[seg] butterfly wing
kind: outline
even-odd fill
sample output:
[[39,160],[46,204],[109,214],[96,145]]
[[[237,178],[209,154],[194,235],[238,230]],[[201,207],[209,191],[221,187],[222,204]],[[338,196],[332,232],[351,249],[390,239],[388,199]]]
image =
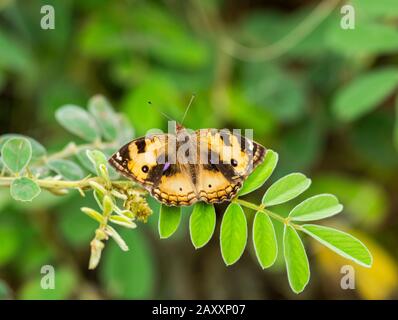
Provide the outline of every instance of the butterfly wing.
[[188,165],[183,165],[176,163],[178,164],[170,164],[164,172],[159,180],[150,191],[153,196],[161,202],[170,206],[185,206],[190,205],[198,201],[196,189],[192,177],[192,173]]
[[263,161],[266,150],[263,146],[251,140],[239,135],[232,134],[229,130],[205,129],[201,129],[196,132],[200,146],[201,164],[199,167],[199,175],[197,186],[198,193],[201,200],[212,203],[222,202],[232,199],[237,193],[242,186],[243,182],[254,169],[258,165]]
[[160,156],[165,153],[170,135],[153,135],[153,136],[137,138],[125,145],[109,159],[109,163],[121,173],[128,178],[130,178],[146,187],[152,185],[155,181],[156,171],[159,170],[158,164]]
[[196,192],[189,170],[177,163],[175,159],[172,157],[175,153],[175,135],[166,134],[162,135],[156,135],[136,139],[125,145],[109,159],[110,164],[125,176],[132,179],[141,185],[147,190],[157,199],[161,202],[167,205],[189,205],[196,200]]
[[176,156],[177,136],[168,134],[139,138],[123,146],[118,152],[113,155],[108,162],[124,175],[140,184],[161,202],[167,205],[183,206],[192,204],[199,200],[209,203],[218,203],[232,199],[237,193],[241,187],[243,182],[256,166],[262,162],[266,151],[264,147],[257,143],[244,137],[232,134],[229,130],[202,129],[195,132],[188,140],[198,149],[196,163],[180,163]]

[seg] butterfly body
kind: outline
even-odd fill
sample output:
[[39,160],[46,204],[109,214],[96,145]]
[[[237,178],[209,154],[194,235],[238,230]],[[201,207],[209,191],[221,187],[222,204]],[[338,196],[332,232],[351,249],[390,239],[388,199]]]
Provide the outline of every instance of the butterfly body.
[[154,197],[162,203],[171,206],[186,206],[191,205],[198,201],[203,201],[209,203],[218,203],[231,200],[241,188],[244,181],[257,165],[263,161],[266,149],[258,143],[225,129],[202,129],[195,131],[190,131],[181,126],[177,125],[175,134],[154,134],[136,139],[125,145],[109,159],[110,164],[125,176],[133,180],[142,186]]

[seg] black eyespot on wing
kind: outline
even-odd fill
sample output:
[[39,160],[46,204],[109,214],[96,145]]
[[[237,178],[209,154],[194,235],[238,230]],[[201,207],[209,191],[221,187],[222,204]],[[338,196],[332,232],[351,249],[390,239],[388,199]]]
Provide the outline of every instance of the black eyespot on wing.
[[149,169],[147,165],[143,165],[145,166],[142,166],[141,170],[145,173],[147,173]]
[[231,159],[231,165],[234,167],[236,167],[238,164],[237,160],[233,159]]

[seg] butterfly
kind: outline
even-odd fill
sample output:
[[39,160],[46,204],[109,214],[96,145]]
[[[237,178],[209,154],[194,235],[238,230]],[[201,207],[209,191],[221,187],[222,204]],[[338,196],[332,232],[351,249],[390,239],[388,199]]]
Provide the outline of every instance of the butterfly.
[[109,159],[110,164],[120,173],[136,182],[144,188],[154,197],[163,204],[170,206],[188,206],[200,201],[208,203],[219,203],[230,200],[235,197],[245,180],[259,164],[263,162],[266,150],[262,145],[241,135],[226,129],[203,129],[191,131],[178,124],[175,128],[175,133],[153,134],[138,138],[126,144]]

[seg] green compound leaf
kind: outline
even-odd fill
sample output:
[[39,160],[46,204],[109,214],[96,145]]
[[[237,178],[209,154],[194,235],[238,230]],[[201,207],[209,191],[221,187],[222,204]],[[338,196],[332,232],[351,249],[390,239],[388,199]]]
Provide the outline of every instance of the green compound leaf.
[[253,224],[253,242],[257,258],[262,268],[264,269],[272,266],[276,260],[278,251],[277,242],[275,231],[271,220],[268,215],[263,212],[256,212],[255,218]]
[[390,68],[387,68],[369,72],[357,78],[347,86],[344,87],[336,94],[333,105],[333,110],[340,119],[344,121],[352,121],[376,108],[379,104],[397,88],[398,84],[398,69]]
[[268,149],[265,156],[263,163],[261,164],[252,172],[244,183],[237,196],[241,196],[247,194],[261,187],[265,182],[269,178],[273,172],[277,164],[278,160],[278,154],[272,150]]
[[97,95],[92,97],[89,101],[88,105],[88,109],[93,116],[96,120],[97,124],[101,130],[103,137],[109,141],[113,141],[117,138],[118,134],[118,124],[119,120],[116,114],[108,101],[101,95]]
[[7,140],[3,146],[1,150],[2,158],[3,163],[8,169],[14,173],[19,173],[24,170],[31,160],[32,156],[32,148],[31,144],[28,139],[22,138],[12,138]]
[[357,263],[365,267],[370,267],[372,264],[372,258],[371,254],[364,244],[360,241],[354,237],[344,232],[328,227],[310,224],[306,224],[302,226],[304,232],[306,233],[324,245],[340,255]]
[[284,230],[283,240],[284,256],[287,270],[288,278],[290,286],[294,292],[298,294],[298,293],[302,292],[308,283],[310,278],[310,273],[309,264],[306,252],[302,242],[299,236],[294,228],[290,226],[285,225]]
[[227,266],[231,265],[238,261],[242,254],[245,248],[247,241],[247,224],[246,217],[243,210],[239,204],[231,203],[228,207],[224,214],[221,225],[220,238],[221,251],[222,255],[224,261]]
[[25,177],[14,179],[11,185],[10,191],[12,198],[18,201],[31,201],[35,198],[40,194],[41,190],[39,186],[36,182],[29,178]]
[[90,114],[80,107],[73,105],[65,105],[56,111],[55,116],[60,125],[62,125],[66,130],[87,141],[92,142],[99,138],[99,131],[97,127],[96,122]]
[[339,202],[336,196],[329,194],[320,194],[307,199],[299,204],[290,212],[289,217],[294,221],[309,221],[323,219],[337,214],[343,210],[343,206]]
[[206,245],[211,238],[215,230],[216,218],[215,210],[213,205],[202,202],[199,202],[194,205],[192,213],[190,217],[189,225],[192,244],[193,244],[196,250]]
[[303,174],[299,173],[292,173],[278,180],[267,190],[262,199],[262,203],[268,207],[286,202],[296,197],[305,191],[311,184],[311,180]]
[[73,161],[60,159],[55,159],[57,160],[52,160],[47,163],[47,166],[53,171],[60,175],[67,180],[79,180],[84,178],[84,173],[80,167],[75,163]]
[[171,206],[161,205],[158,226],[159,234],[161,239],[165,239],[170,237],[177,229],[180,223],[181,219],[181,207],[173,207]]

